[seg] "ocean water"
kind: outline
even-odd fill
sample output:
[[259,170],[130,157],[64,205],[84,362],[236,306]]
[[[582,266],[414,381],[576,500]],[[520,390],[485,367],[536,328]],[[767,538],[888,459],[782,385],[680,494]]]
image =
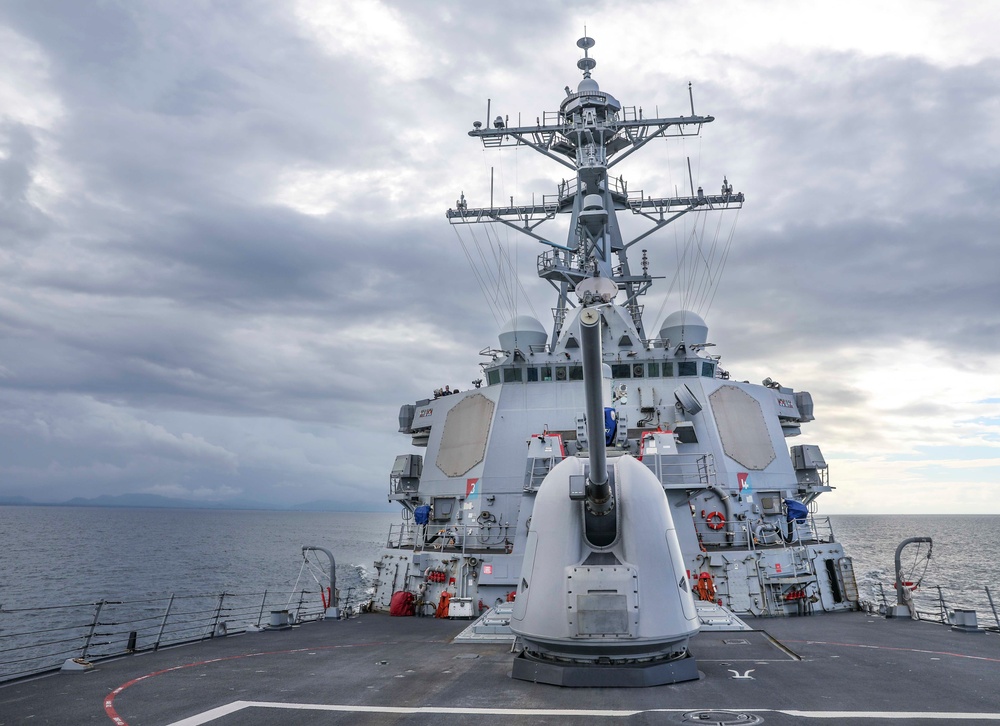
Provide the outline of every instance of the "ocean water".
[[0,681],[58,667],[67,657],[99,657],[124,653],[133,637],[139,650],[210,636],[222,621],[236,629],[267,623],[272,610],[289,610],[298,621],[318,617],[323,611],[320,586],[325,586],[329,564],[322,555],[311,554],[312,566],[303,568],[302,546],[324,547],[334,553],[341,606],[355,606],[367,600],[374,560],[385,541],[390,523],[399,519],[399,514],[40,507],[0,507]]
[[339,590],[355,589],[355,603],[370,581],[373,563],[386,538],[390,522],[399,521],[399,514],[108,508],[0,506],[0,606],[9,609],[94,602],[100,599],[136,600],[155,596],[233,592],[291,591],[302,570],[302,546],[323,546],[335,555]]
[[[52,507],[0,507],[0,606],[11,609],[43,605],[85,603],[104,598],[132,600],[174,594],[237,592],[290,591],[300,575],[303,545],[323,546],[335,554],[339,589],[354,588],[353,603],[360,601],[371,581],[374,561],[386,539],[390,523],[399,522],[398,513],[332,513]],[[903,555],[907,579],[924,579],[916,595],[919,608],[933,612],[939,607],[936,586],[941,586],[947,607],[974,607],[992,624],[992,612],[983,587],[988,585],[1000,607],[1000,515],[831,515],[834,532],[852,558],[862,597],[880,603],[882,593],[893,598],[893,554],[898,543],[909,536],[931,536],[934,541],[931,559],[926,561],[926,548],[909,547]]]
[[999,626],[984,588],[989,588],[995,606],[1000,610],[1000,515],[830,515],[835,535],[854,562],[855,573],[862,596],[880,605],[883,591],[890,604],[895,603],[894,552],[899,543],[908,537],[927,536],[932,538],[931,557],[927,560],[928,545],[910,545],[903,551],[901,561],[905,580],[916,581],[922,576],[921,586],[913,595],[920,612],[940,613],[939,588],[946,609],[971,608],[979,612],[980,624]]

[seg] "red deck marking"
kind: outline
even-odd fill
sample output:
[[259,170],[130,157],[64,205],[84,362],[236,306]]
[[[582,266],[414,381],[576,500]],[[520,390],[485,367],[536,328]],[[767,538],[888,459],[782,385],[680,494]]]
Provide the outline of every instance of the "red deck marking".
[[395,643],[385,642],[371,642],[354,644],[311,647],[294,649],[243,654],[194,662],[175,666],[146,674],[133,679],[119,686],[110,692],[103,702],[105,712],[116,726],[128,726],[127,722],[118,714],[114,706],[114,699],[126,689],[140,682],[156,676],[188,668],[222,662],[254,657],[290,654],[323,650],[390,645]]

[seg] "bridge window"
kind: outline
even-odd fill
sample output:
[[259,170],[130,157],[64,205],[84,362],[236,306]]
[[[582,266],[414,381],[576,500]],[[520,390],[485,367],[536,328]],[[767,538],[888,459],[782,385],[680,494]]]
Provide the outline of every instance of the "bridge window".
[[520,382],[522,379],[522,372],[520,368],[503,368],[503,378],[504,382]]
[[631,377],[631,368],[629,364],[611,364],[612,373],[612,377],[616,379],[626,379]]
[[573,365],[569,367],[569,380],[582,381],[583,379],[583,369],[582,365]]
[[538,375],[538,369],[534,367],[530,367],[526,369],[528,382],[536,382],[539,380]]
[[500,383],[500,374],[498,369],[492,369],[487,371],[487,381],[488,385],[495,385]]
[[567,371],[565,366],[557,366],[556,369],[556,381],[563,381],[567,380]]
[[664,362],[662,365],[662,373],[663,377],[674,377],[674,364],[671,362]]
[[660,366],[659,362],[651,362],[647,364],[649,377],[660,377]]
[[697,361],[684,361],[679,363],[678,364],[678,375],[682,377],[689,376],[698,376],[697,365]]
[[642,378],[644,374],[644,364],[638,363],[632,365],[632,374],[633,378]]
[[702,364],[702,377],[714,378],[715,374],[715,367],[714,363],[704,362]]
[[552,366],[543,366],[541,369],[541,381],[552,381]]

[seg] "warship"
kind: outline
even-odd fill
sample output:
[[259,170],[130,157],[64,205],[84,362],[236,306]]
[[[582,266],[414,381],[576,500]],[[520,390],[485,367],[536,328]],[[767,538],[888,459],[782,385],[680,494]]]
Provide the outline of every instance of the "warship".
[[[903,549],[928,538],[910,537],[896,551],[894,604],[879,611],[859,593],[852,562],[816,503],[831,487],[826,460],[816,444],[789,444],[814,417],[812,396],[769,379],[759,384],[734,380],[712,352],[706,322],[694,310],[677,310],[652,329],[643,318],[643,297],[654,284],[645,250],[637,270],[628,258],[633,247],[687,215],[727,214],[744,206],[744,197],[724,176],[717,194],[690,183],[689,194],[659,197],[631,188],[614,167],[654,140],[696,136],[715,118],[696,114],[689,85],[690,115],[662,118],[622,104],[594,79],[593,38],[583,37],[577,90],[567,87],[558,109],[525,126],[498,115],[468,132],[487,148],[526,147],[573,172],[538,202],[472,207],[462,194],[446,215],[451,225],[505,225],[541,244],[536,270],[557,296],[550,329],[532,316],[516,315],[501,327],[497,344],[483,349],[482,378],[466,391],[441,390],[400,408],[399,429],[413,448],[394,459],[387,495],[403,512],[377,562],[370,598],[357,613],[339,607],[333,554],[323,622],[297,627],[279,610],[259,635],[214,626],[213,638],[184,648],[131,649],[122,657],[67,666],[80,674],[24,679],[0,687],[0,723],[196,724],[485,722],[566,723],[581,719],[636,723],[757,724],[1000,721],[1000,655],[994,629],[979,626],[974,611],[951,612],[948,627],[919,620],[901,561]],[[568,219],[566,239],[548,239],[543,224]],[[633,235],[626,213],[647,226]]]
[[[859,599],[851,560],[835,540],[828,519],[814,515],[818,497],[831,489],[824,457],[816,444],[784,445],[814,418],[812,396],[766,379],[761,385],[733,380],[711,350],[706,322],[693,310],[679,310],[667,316],[656,331],[646,328],[642,300],[654,283],[645,249],[640,270],[634,270],[628,254],[637,244],[688,215],[722,214],[743,207],[744,196],[723,176],[718,194],[693,185],[686,196],[656,197],[630,186],[614,167],[653,140],[696,136],[714,117],[697,115],[689,85],[690,116],[645,118],[637,107],[625,107],[593,79],[592,38],[580,39],[582,79],[575,93],[568,89],[558,111],[539,118],[533,126],[512,126],[500,115],[487,127],[477,122],[470,134],[489,148],[528,147],[575,173],[537,203],[473,208],[462,198],[446,213],[451,224],[502,224],[530,237],[544,248],[537,260],[538,275],[557,292],[551,331],[530,315],[517,315],[503,326],[496,346],[485,349],[484,380],[471,390],[419,400],[400,409],[400,430],[423,452],[398,455],[391,474],[389,498],[402,504],[405,519],[390,535],[391,548],[380,558],[373,607],[388,611],[394,593],[410,590],[418,595],[416,608],[437,607],[442,593],[450,593],[449,612],[468,615],[527,593],[517,590],[534,557],[531,533],[542,525],[535,513],[546,477],[560,464],[596,451],[613,461],[639,461],[656,477],[667,501],[688,587],[699,598],[736,612],[767,616],[853,610]],[[583,314],[599,301],[598,411],[587,416]],[[568,239],[553,241],[543,235],[544,223],[568,216]],[[618,214],[632,214],[648,227],[628,240]],[[601,416],[596,433],[586,425]]]

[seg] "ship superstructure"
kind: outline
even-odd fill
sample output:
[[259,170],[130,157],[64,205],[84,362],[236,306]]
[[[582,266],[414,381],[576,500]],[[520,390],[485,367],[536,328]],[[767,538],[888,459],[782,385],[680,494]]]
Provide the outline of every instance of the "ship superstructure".
[[[403,506],[403,522],[393,527],[377,569],[372,607],[388,611],[397,593],[409,593],[417,612],[468,616],[515,597],[539,487],[549,472],[564,459],[580,456],[592,446],[585,420],[580,289],[603,290],[616,299],[602,307],[601,345],[607,380],[605,442],[609,455],[626,453],[637,458],[657,476],[670,508],[694,597],[746,614],[771,615],[855,609],[858,597],[851,561],[834,537],[828,520],[815,516],[815,499],[829,488],[827,466],[817,445],[786,446],[813,417],[811,396],[766,379],[760,385],[734,381],[711,353],[706,322],[690,309],[671,313],[654,332],[646,328],[641,301],[653,283],[644,249],[638,271],[630,266],[629,251],[689,212],[726,212],[741,208],[745,198],[724,178],[719,194],[692,188],[688,196],[658,197],[632,190],[614,167],[654,139],[695,136],[715,118],[692,113],[688,116],[647,118],[633,107],[625,107],[593,79],[592,38],[580,39],[582,79],[575,92],[568,88],[557,112],[544,114],[531,126],[510,126],[502,115],[469,131],[488,148],[528,147],[573,172],[538,203],[472,208],[463,197],[446,213],[451,225],[504,224],[542,244],[536,270],[557,292],[551,330],[529,315],[516,315],[501,329],[497,347],[485,348],[484,381],[458,394],[443,393],[402,406],[398,423],[417,451],[397,456],[390,478],[389,498]],[[570,218],[566,240],[548,240],[543,225],[561,215]],[[627,213],[648,221],[648,229],[627,239],[618,215]]]

